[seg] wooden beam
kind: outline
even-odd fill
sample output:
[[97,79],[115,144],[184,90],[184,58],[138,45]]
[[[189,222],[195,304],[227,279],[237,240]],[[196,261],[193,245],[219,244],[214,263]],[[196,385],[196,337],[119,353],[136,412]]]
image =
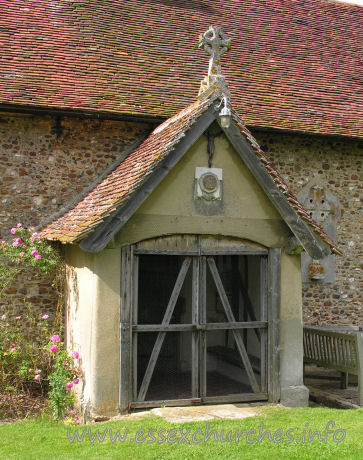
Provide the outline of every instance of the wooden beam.
[[269,324],[268,331],[268,382],[269,402],[277,403],[280,399],[280,307],[281,297],[280,293],[281,289],[281,248],[271,248],[268,260],[268,320]]
[[205,326],[205,330],[209,331],[214,330],[237,330],[248,329],[267,328],[268,326],[268,321],[254,321],[252,322],[235,322],[213,323],[207,323]]
[[[252,388],[255,393],[259,393],[259,386],[256,379],[246,350],[241,336],[238,330],[231,329],[243,363]],[[234,323],[235,319],[226,294],[220,277],[214,260],[213,258],[208,258],[208,264],[218,292],[225,310],[228,321]]]
[[[140,388],[138,398],[139,401],[144,401],[153,373],[166,333],[167,332],[159,332],[153,348],[147,368],[142,382]],[[182,287],[191,262],[190,257],[186,257],[183,263],[179,273],[175,284],[167,307],[162,321],[162,325],[167,325],[170,321],[178,298]]]
[[[204,398],[207,394],[207,345],[206,341],[207,339],[205,330],[200,330],[199,335],[200,344],[199,367],[199,374],[200,396]],[[200,259],[200,285],[199,318],[199,324],[205,325],[207,321],[206,310],[207,306],[206,305],[206,257],[202,256]]]
[[189,331],[193,331],[197,328],[192,324],[141,324],[139,325],[133,325],[133,330],[139,333],[146,332],[179,332],[183,331],[185,332]]
[[[268,321],[268,308],[267,285],[267,257],[261,257],[260,260],[260,317],[261,321]],[[260,346],[261,354],[260,366],[261,386],[261,392],[267,392],[267,357],[268,329],[262,329],[260,334],[261,336],[261,342]]]
[[187,399],[181,399],[167,400],[145,401],[135,401],[131,402],[131,408],[143,408],[162,407],[185,406],[200,405],[203,401],[199,398],[191,398]]
[[182,250],[175,249],[169,248],[171,249],[145,249],[139,248],[134,250],[135,254],[150,255],[166,255],[187,256],[198,256],[200,251],[196,250],[186,250],[180,249]]
[[216,117],[216,113],[214,104],[207,109],[174,148],[160,164],[134,192],[124,205],[123,205],[102,223],[86,238],[79,243],[83,250],[90,252],[97,252],[105,248],[107,244],[113,237],[117,233],[161,182],[192,146],[200,137],[208,127],[212,124]]
[[181,249],[157,249],[159,248],[151,249],[135,248],[134,253],[138,255],[142,254],[145,255],[166,255],[197,256],[201,254],[206,256],[227,255],[267,255],[269,251],[262,249],[255,249],[241,246],[240,248],[230,249],[226,250],[210,249],[195,250],[191,249],[187,250]]
[[[303,219],[298,216],[284,195],[277,186],[263,164],[259,160],[251,146],[240,131],[240,130],[233,121],[229,128],[222,128],[226,136],[242,160],[248,168],[288,226],[309,255],[314,259],[321,259],[328,255],[332,252],[330,247],[314,231]],[[220,123],[219,119],[216,120]]]
[[196,325],[198,324],[199,316],[199,258],[193,258],[192,277],[192,321],[194,329],[192,333],[192,340],[191,373],[191,389],[193,398],[197,398],[199,394],[199,333],[196,329]]
[[[139,270],[139,256],[134,256],[133,261],[133,277],[132,282],[133,286],[132,309],[132,324],[137,324],[138,320],[138,292]],[[138,380],[137,382],[138,372],[138,364],[137,360],[138,352],[138,335],[133,326],[132,327],[131,333],[132,335],[132,380],[133,384],[132,389],[132,399],[136,399],[137,395],[137,388]]]
[[134,254],[155,254],[160,255],[164,254],[171,255],[193,255],[197,256],[202,255],[247,255],[268,255],[268,250],[264,247],[256,243],[237,238],[228,237],[199,235],[180,234],[178,235],[170,235],[148,239],[134,244]]
[[121,253],[121,310],[120,315],[121,319],[120,328],[120,383],[120,409],[121,413],[126,413],[130,410],[131,364],[131,319],[132,297],[132,247],[129,245],[122,248]]
[[233,403],[253,401],[261,401],[268,400],[268,396],[267,393],[260,392],[258,393],[248,393],[234,394],[221,396],[217,396],[203,397],[202,399],[203,403],[213,404],[222,403]]
[[[133,325],[132,328],[133,331],[138,333],[147,332],[158,332],[162,331],[167,332],[182,332],[193,331],[197,330],[198,324],[194,322],[194,324],[147,324]],[[249,329],[262,329],[268,327],[268,321],[255,321],[253,322],[237,322],[233,323],[229,322],[219,323],[207,323],[199,328],[199,330],[211,331],[214,330],[229,330],[236,329],[234,330]]]

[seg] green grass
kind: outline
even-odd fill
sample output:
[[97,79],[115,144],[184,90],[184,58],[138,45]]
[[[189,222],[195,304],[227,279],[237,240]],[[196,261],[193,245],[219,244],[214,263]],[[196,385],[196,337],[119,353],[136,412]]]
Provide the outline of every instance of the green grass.
[[[86,426],[70,427],[71,435],[77,428],[80,434],[85,428],[90,429],[93,436],[98,428],[101,435],[105,429],[112,429],[114,435],[118,429],[122,434],[128,428],[128,441],[123,443],[117,441],[112,445],[108,433],[103,443],[96,441],[91,444],[87,434],[84,442],[68,442],[66,426],[44,419],[39,419],[0,425],[0,459],[97,459],[101,458],[114,459],[186,459],[197,458],[270,459],[317,459],[352,459],[356,460],[363,459],[363,409],[355,410],[339,410],[316,407],[293,409],[288,409],[277,406],[258,408],[264,415],[238,420],[210,420],[210,430],[214,429],[220,434],[223,429],[225,437],[231,429],[233,442],[235,438],[235,430],[256,430],[257,434],[251,433],[250,440],[257,439],[261,423],[273,433],[280,428],[284,430],[282,435],[287,441],[286,430],[293,429],[291,436],[302,439],[303,430],[318,430],[323,433],[327,424],[331,419],[336,425],[333,429],[345,429],[346,438],[340,443],[334,443],[331,433],[326,444],[315,439],[311,443],[307,443],[307,434],[305,443],[295,441],[289,444],[284,442],[277,444],[268,441],[267,435],[263,441],[250,444],[246,443],[246,435],[242,435],[239,443],[214,441],[213,436],[207,443],[193,444],[144,443],[138,444],[129,441],[140,428],[144,429],[146,433],[152,429],[158,430],[165,429],[164,435],[175,427],[180,437],[180,429],[193,431],[199,428],[204,432],[207,422],[172,424],[158,417],[150,417],[129,421],[125,420],[95,424]],[[304,424],[309,423],[308,429]]]

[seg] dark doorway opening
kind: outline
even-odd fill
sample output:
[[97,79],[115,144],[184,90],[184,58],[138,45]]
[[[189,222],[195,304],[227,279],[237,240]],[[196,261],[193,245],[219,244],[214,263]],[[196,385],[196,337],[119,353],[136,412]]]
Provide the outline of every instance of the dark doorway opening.
[[205,256],[140,254],[136,256],[138,280],[134,304],[132,334],[133,378],[133,406],[176,401],[195,402],[252,400],[267,399],[267,323],[266,278],[267,256],[261,255],[222,254]]

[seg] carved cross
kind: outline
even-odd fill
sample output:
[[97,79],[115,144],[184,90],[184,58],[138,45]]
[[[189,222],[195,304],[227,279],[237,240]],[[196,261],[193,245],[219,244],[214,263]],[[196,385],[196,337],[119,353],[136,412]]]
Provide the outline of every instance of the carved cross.
[[204,49],[210,56],[209,67],[208,75],[220,75],[221,73],[220,59],[223,54],[230,49],[231,45],[230,44],[231,40],[227,38],[219,26],[211,26],[206,33],[200,35],[199,40],[199,47]]
[[208,74],[201,83],[199,94],[200,99],[206,98],[216,90],[218,90],[226,96],[229,101],[230,97],[230,94],[224,77],[221,72],[220,58],[224,53],[230,49],[230,44],[231,40],[227,38],[220,28],[216,26],[210,26],[207,32],[199,36],[199,47],[204,49],[210,56]]

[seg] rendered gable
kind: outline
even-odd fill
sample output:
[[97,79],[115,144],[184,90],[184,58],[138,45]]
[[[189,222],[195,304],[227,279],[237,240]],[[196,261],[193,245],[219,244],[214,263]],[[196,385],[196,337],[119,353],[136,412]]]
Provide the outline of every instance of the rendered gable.
[[270,201],[224,135],[224,133],[215,138],[215,151],[212,163],[212,168],[221,168],[223,172],[223,193],[221,201],[208,202],[204,200],[194,199],[194,180],[196,167],[207,167],[208,162],[207,145],[207,138],[203,135],[189,150],[186,154],[166,177],[162,181],[145,201],[118,234],[117,241],[122,244],[134,242],[163,234],[180,233],[213,234],[221,234],[243,238],[255,241],[267,246],[282,246],[285,240],[291,233]]

